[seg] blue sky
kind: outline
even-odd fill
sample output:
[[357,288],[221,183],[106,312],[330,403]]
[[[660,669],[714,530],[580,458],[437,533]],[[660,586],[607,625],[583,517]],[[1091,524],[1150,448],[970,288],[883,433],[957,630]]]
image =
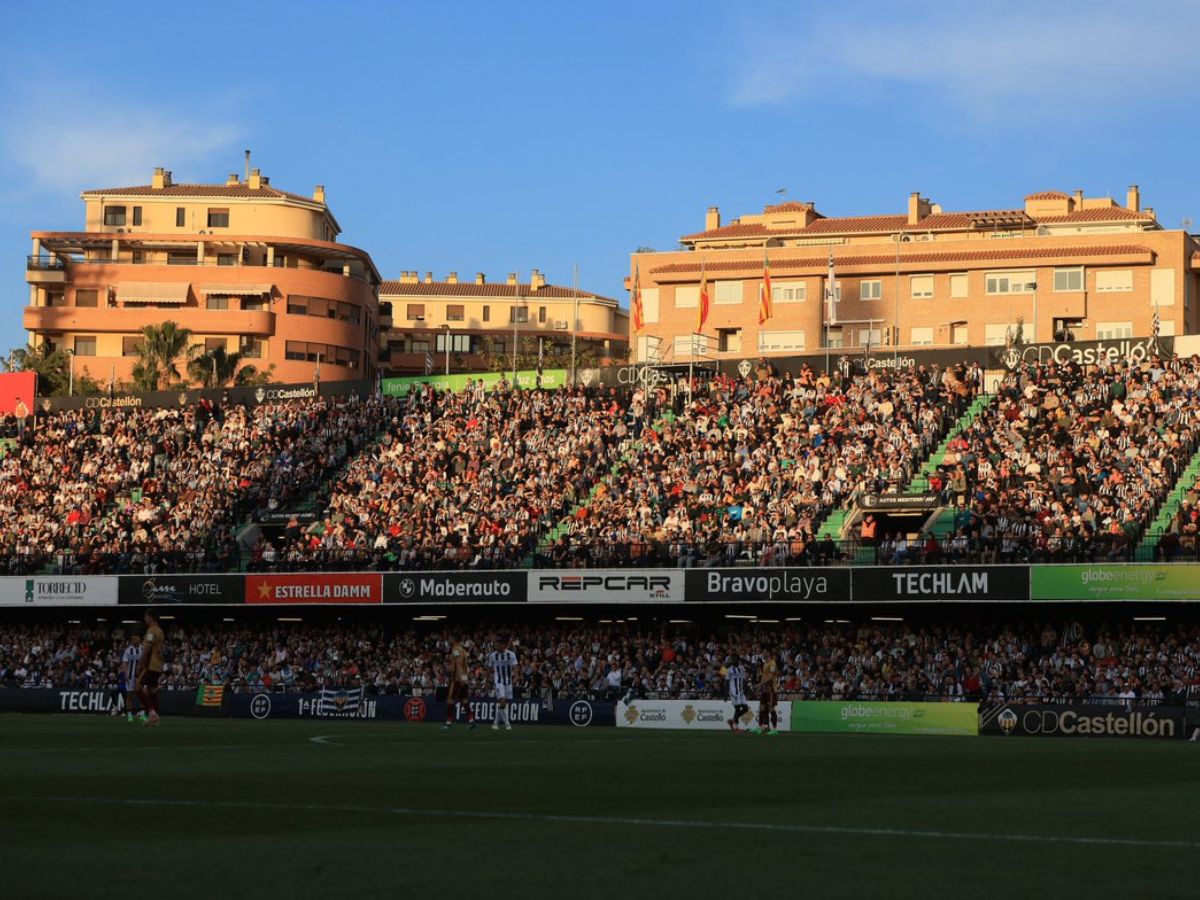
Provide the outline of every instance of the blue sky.
[[293,3],[121,4],[9,5],[0,39],[0,244],[8,311],[0,320],[0,351],[24,343],[19,312],[28,299],[22,272],[30,230],[81,228],[80,189],[146,182],[155,164],[171,168],[177,180],[217,181],[241,168],[244,147],[277,187],[306,193],[321,182],[347,242],[369,249],[386,277],[405,269],[495,277],[539,267],[553,282],[569,284],[576,263],[583,287],[622,299],[629,252],[639,246],[672,249],[680,235],[701,229],[706,206],[719,205],[726,220],[776,201],[779,187],[830,215],[902,212],[908,192],[919,190],[948,209],[1016,208],[1026,193],[1053,188],[1121,197],[1132,182],[1169,228],[1200,217],[1200,180],[1194,178],[1200,70],[1200,4],[1191,0],[977,4],[760,2],[333,4]]

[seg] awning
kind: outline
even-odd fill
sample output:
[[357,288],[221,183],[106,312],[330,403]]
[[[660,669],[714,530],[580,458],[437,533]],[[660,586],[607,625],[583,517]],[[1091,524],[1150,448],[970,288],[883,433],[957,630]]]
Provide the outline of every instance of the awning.
[[272,285],[212,285],[200,288],[200,292],[206,295],[247,296],[255,296],[271,293]]
[[190,283],[184,282],[159,283],[139,282],[118,285],[117,291],[118,300],[125,304],[154,303],[177,304],[184,304],[187,299]]

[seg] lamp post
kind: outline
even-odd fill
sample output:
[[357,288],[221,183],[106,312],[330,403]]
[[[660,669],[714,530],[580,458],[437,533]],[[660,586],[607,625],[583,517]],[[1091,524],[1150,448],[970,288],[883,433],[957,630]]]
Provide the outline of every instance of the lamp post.
[[895,338],[893,342],[894,350],[894,356],[893,375],[898,369],[898,349],[900,338],[900,327],[899,323],[901,283],[900,276],[900,255],[901,243],[910,241],[911,237],[902,230],[897,237],[896,244],[895,283],[894,314],[894,327]]
[[449,377],[450,371],[449,367],[450,351],[450,339],[451,335],[449,323],[444,323],[441,327],[444,332],[445,371],[445,375]]
[[73,360],[75,353],[72,347],[65,350],[68,359],[69,383],[68,395],[69,397],[73,396],[73,384],[74,380],[73,367]]

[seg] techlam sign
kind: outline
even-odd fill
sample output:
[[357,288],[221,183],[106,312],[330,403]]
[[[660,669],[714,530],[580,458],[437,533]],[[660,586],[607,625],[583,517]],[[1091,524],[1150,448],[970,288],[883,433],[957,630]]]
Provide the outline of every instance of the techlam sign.
[[529,602],[558,603],[664,603],[683,602],[682,572],[673,570],[595,570],[530,571],[529,576]]
[[247,575],[245,586],[245,603],[252,604],[306,605],[313,604],[380,604],[382,600],[382,575],[369,573],[333,573],[299,574],[279,574]]
[[0,578],[0,605],[51,606],[109,606],[117,604],[117,578],[113,576],[11,576]]
[[[616,707],[616,723],[618,727],[647,729],[706,730],[729,730],[728,721],[733,717],[734,709],[733,704],[723,700],[637,700],[629,703],[619,701]],[[776,708],[779,721],[778,728],[783,732],[791,729],[791,703],[779,702]],[[750,701],[749,710],[738,723],[744,728],[757,724],[758,701]]]
[[851,574],[853,598],[856,602],[889,601],[1028,601],[1030,596],[1030,579],[1028,566],[985,566],[956,565],[940,566],[864,567],[854,569]]
[[1184,738],[1184,708],[1165,706],[1143,706],[1099,705],[1005,704],[980,713],[980,733],[1008,736],[1077,737],[1118,737],[1165,740]]

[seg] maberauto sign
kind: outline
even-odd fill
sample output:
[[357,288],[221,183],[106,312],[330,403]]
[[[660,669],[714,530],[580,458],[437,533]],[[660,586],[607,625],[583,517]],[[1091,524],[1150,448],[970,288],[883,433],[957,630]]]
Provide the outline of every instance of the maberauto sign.
[[670,603],[683,601],[683,572],[675,570],[557,570],[529,571],[528,576],[528,598],[530,602],[555,603]]
[[393,604],[450,603],[525,603],[527,593],[527,573],[523,571],[496,571],[462,572],[441,571],[437,572],[416,572],[385,574],[383,579],[384,603]]
[[765,568],[761,569],[692,569],[685,572],[686,601],[691,602],[809,602],[846,601],[850,599],[850,577],[848,568]]
[[109,606],[117,604],[117,578],[113,576],[8,576],[0,579],[0,605],[55,606]]
[[852,569],[851,580],[853,597],[856,602],[916,601],[1028,601],[1030,597],[1030,583],[1029,566],[996,566],[950,565],[944,566],[860,567]]

